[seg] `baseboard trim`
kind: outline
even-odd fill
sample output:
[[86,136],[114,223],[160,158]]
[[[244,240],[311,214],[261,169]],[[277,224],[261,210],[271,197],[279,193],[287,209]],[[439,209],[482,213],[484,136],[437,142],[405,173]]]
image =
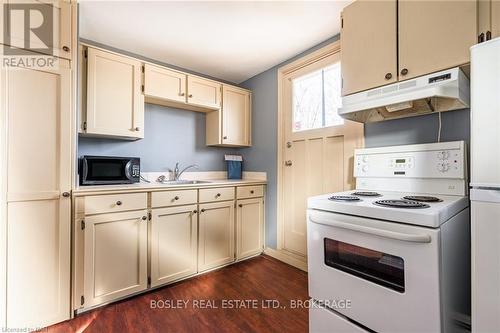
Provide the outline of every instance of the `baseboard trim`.
[[273,249],[268,247],[266,247],[264,251],[264,253],[276,259],[286,263],[297,268],[306,272],[308,271],[307,268],[307,262],[299,259],[299,258],[288,253],[286,251]]

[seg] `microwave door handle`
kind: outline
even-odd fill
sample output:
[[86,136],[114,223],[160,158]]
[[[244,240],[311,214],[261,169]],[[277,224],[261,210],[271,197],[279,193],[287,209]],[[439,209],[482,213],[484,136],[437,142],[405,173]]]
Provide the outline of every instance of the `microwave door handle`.
[[84,157],[82,160],[82,170],[83,176],[82,174],[82,179],[87,180],[88,174],[88,163],[86,159]]
[[410,234],[380,229],[373,228],[349,223],[341,222],[326,218],[318,216],[311,212],[309,219],[313,222],[325,225],[354,231],[378,236],[386,238],[393,239],[401,241],[417,243],[431,243],[431,236],[427,234]]

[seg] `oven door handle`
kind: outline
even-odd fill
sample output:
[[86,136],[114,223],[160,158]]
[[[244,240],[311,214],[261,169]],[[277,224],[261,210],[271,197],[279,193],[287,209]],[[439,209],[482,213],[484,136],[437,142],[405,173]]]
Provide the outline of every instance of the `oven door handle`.
[[410,234],[393,231],[386,230],[382,229],[378,229],[360,225],[337,221],[318,214],[310,213],[308,218],[313,222],[325,225],[354,231],[378,236],[381,237],[398,240],[401,241],[417,243],[431,243],[431,236],[427,234]]

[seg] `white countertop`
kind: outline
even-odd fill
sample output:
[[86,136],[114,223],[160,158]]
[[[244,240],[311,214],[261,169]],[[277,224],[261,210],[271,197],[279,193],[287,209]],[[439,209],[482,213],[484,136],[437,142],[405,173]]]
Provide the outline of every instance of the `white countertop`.
[[144,192],[177,189],[191,189],[234,186],[255,185],[265,185],[267,180],[257,179],[211,179],[209,180],[201,180],[205,183],[189,184],[165,184],[153,182],[149,183],[143,182],[131,184],[109,185],[97,185],[81,186],[76,188],[72,192],[74,196],[80,196],[92,194],[97,194],[105,192]]

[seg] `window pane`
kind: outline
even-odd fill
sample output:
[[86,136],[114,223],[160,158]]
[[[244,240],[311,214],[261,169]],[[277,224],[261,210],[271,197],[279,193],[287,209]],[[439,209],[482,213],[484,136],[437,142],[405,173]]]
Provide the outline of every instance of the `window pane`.
[[341,86],[340,63],[338,62],[333,65],[297,78],[292,81],[293,106],[293,120],[292,129],[294,132],[344,124],[343,119],[338,116],[338,109],[341,105],[341,97],[340,92]]
[[342,106],[341,101],[341,83],[340,62],[338,62],[331,66],[324,69],[324,83],[325,105],[325,122],[324,126],[342,125],[345,121],[338,114],[338,109]]
[[293,131],[298,131],[322,127],[322,72],[321,70],[293,80],[292,84],[293,88]]

